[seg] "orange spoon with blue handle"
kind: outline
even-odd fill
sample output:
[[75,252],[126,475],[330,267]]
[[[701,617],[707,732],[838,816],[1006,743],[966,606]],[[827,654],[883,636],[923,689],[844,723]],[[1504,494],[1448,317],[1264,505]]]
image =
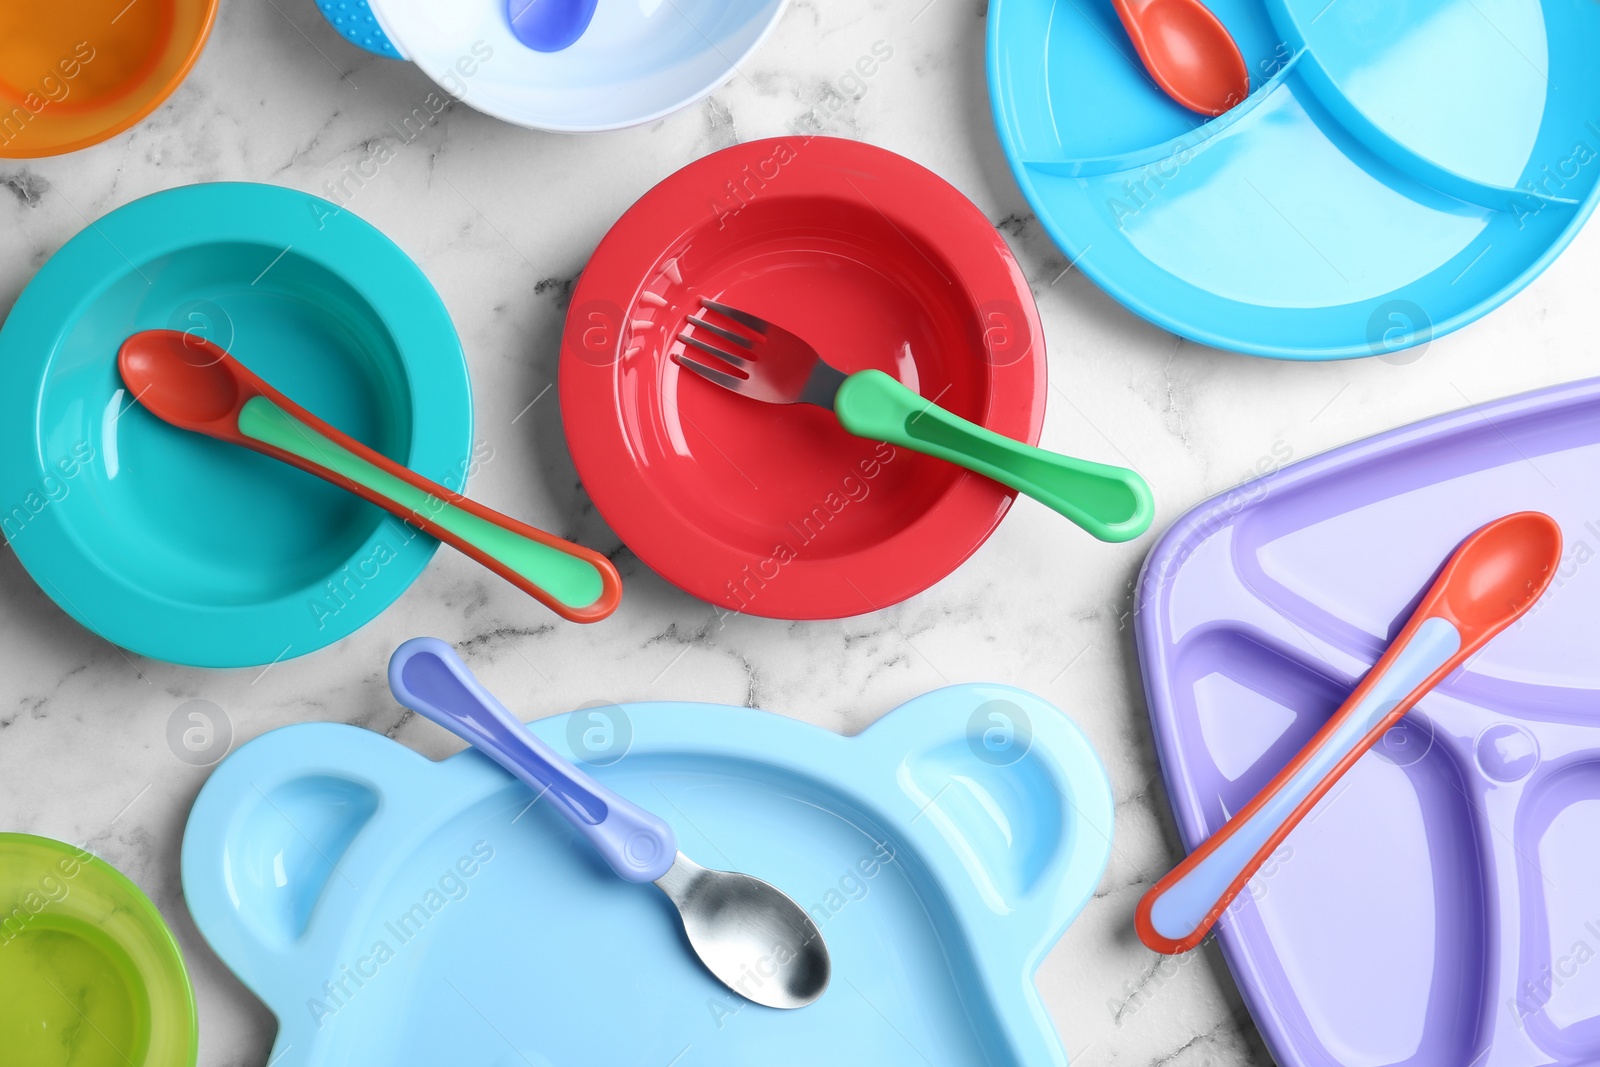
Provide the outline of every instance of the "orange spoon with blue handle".
[[217,346],[191,334],[170,330],[148,330],[129,337],[119,349],[120,374],[133,396],[154,415],[172,425],[260,452],[311,473],[362,497],[467,554],[570,621],[595,622],[611,614],[620,602],[621,584],[617,570],[603,555],[501,514],[429,480],[365,446],[294,403]]
[[1493,521],[1472,534],[1452,555],[1402,631],[1345,702],[1289,764],[1255,798],[1146,893],[1137,907],[1135,926],[1141,941],[1158,952],[1176,954],[1195,948],[1265,860],[1349,768],[1415,704],[1496,635],[1529,610],[1548,587],[1559,564],[1563,537],[1555,521],[1541,512],[1519,512]]

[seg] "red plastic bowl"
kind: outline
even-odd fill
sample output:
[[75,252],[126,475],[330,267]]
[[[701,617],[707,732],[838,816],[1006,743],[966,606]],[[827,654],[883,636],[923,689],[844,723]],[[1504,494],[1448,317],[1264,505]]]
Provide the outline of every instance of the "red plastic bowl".
[[799,334],[844,371],[881,368],[947,409],[1008,436],[1036,444],[1042,426],[1046,371],[1041,327],[1028,285],[1003,239],[977,208],[937,175],[887,150],[836,138],[795,136],[740,144],[692,163],[647,192],[608,232],[583,273],[567,317],[560,366],[560,392],[565,430],[578,472],[605,520],[645,563],[686,592],[732,610],[782,619],[839,618],[887,607],[926,589],[960,565],[992,533],[1015,494],[998,484],[941,461],[851,436],[829,411],[808,405],[772,406],[731,394],[681,370],[667,357],[702,295],[740,307]]

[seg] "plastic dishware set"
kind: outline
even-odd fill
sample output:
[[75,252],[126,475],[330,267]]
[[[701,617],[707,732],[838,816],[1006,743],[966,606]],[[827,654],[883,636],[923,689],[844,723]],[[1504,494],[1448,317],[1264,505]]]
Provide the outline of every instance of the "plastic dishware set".
[[[273,1064],[600,1063],[824,1063],[1067,1064],[1032,975],[1096,888],[1113,848],[1111,784],[1085,736],[1053,705],[1005,684],[958,684],[916,698],[850,739],[757,710],[678,702],[627,705],[628,759],[585,759],[572,716],[524,724],[443,641],[418,637],[396,649],[386,674],[394,700],[469,741],[471,750],[436,763],[375,732],[303,722],[249,740],[214,770],[195,801],[182,841],[183,899],[205,941],[279,1019]],[[1161,768],[1188,856],[1146,891],[1126,924],[1156,953],[1189,952],[1214,930],[1254,1019],[1284,1067],[1586,1064],[1600,1053],[1600,973],[1563,969],[1592,932],[1593,814],[1600,802],[1595,603],[1567,569],[1600,515],[1600,380],[1445,415],[1291,465],[1181,516],[1150,549],[1137,593],[1135,632]],[[64,245],[29,282],[0,329],[0,482],[5,537],[30,576],[72,619],[132,653],[202,668],[288,661],[347,637],[406,592],[442,540],[571,623],[601,623],[625,603],[612,560],[475,502],[468,361],[442,300],[406,254],[350,211],[268,184],[217,182],[166,190],[114,209]],[[919,595],[964,564],[1023,493],[1058,513],[1075,552],[1141,537],[1155,518],[1151,490],[1135,471],[1038,448],[1046,400],[1046,340],[1029,282],[991,221],[946,181],[902,156],[856,141],[799,134],[742,143],[691,162],[642,196],[601,239],[572,294],[558,360],[566,443],[587,493],[624,546],[686,595],[734,612],[799,622],[862,615]],[[1063,254],[1130,309],[1187,338],[1247,353],[1308,360],[1388,353],[1468,324],[1526,285],[1582,226],[1600,186],[1600,7],[1561,0],[1378,5],[1350,0],[991,0],[986,18],[993,117],[1017,182]],[[596,131],[653,121],[714,92],[779,21],[783,0],[315,0],[351,44],[416,66],[471,108],[533,130]],[[194,994],[167,922],[137,886],[80,847],[0,833],[0,1057],[30,1066],[195,1064]],[[201,53],[216,2],[95,3],[0,16],[0,157],[67,153],[115,136],[164,104]],[[727,198],[733,173],[758,183],[759,196]]]

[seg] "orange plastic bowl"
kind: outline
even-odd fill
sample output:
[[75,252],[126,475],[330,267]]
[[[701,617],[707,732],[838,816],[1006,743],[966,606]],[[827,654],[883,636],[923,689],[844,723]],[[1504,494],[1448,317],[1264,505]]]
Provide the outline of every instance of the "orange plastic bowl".
[[218,0],[74,0],[52,4],[0,4],[0,158],[27,158],[56,155],[90,146],[124,131],[153,111],[182,81],[200,54],[213,23]]

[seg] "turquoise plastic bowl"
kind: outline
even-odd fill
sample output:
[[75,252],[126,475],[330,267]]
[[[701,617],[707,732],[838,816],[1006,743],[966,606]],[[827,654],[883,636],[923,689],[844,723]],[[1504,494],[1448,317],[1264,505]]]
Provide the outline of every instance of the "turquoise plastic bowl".
[[160,423],[127,394],[116,368],[117,348],[129,334],[148,328],[183,328],[218,343],[286,394],[356,438],[451,489],[463,488],[472,436],[471,395],[462,348],[444,305],[424,275],[396,245],[358,217],[305,193],[249,182],[180,187],[135,201],[88,226],[45,264],[18,300],[0,333],[0,527],[26,569],[65,612],[110,641],[149,657],[200,666],[255,666],[307,653],[348,635],[392,603],[422,571],[438,543],[350,494],[274,460]]

